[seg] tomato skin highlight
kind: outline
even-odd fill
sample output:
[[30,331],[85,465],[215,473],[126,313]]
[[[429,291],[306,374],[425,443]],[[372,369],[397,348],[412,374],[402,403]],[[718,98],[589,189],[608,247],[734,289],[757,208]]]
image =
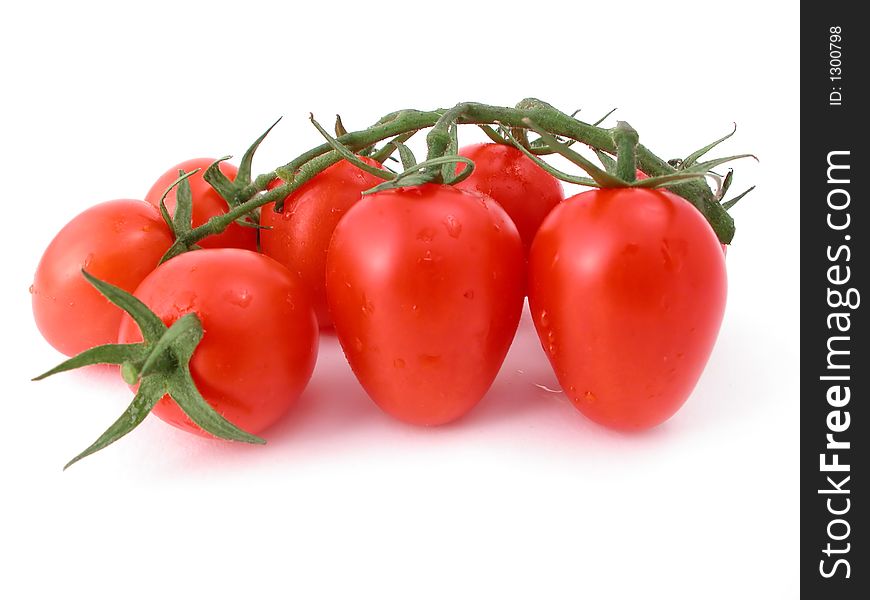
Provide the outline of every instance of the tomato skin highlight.
[[[169,326],[186,313],[195,312],[201,321],[205,334],[189,362],[192,377],[203,398],[232,423],[250,433],[256,434],[276,422],[292,407],[310,379],[316,359],[318,334],[315,317],[305,290],[296,277],[275,261],[260,254],[240,249],[213,249],[188,252],[166,262],[144,279],[134,294]],[[165,395],[155,407],[152,413],[178,428],[207,437],[212,437],[193,423],[169,397]],[[120,343],[141,342],[141,333],[133,320],[125,314],[118,336]]]
[[83,268],[94,276],[132,293],[139,284],[156,266],[174,241],[170,230],[154,207],[139,200],[114,200],[95,205],[73,218],[50,242],[37,267],[32,288],[32,307],[35,321],[44,338],[55,348],[70,357],[92,347],[117,341],[117,332],[123,313],[121,309],[113,305],[88,283],[81,273]]
[[564,391],[578,409],[593,420],[614,429],[635,430],[653,427],[670,418],[691,394],[712,351],[724,313],[727,290],[724,256],[718,239],[701,214],[685,200],[668,191],[621,188],[596,190],[574,195],[555,209],[543,224],[533,244],[529,264],[529,301],[538,335]]
[[[564,199],[564,192],[560,181],[542,169],[515,147],[493,143],[482,143],[460,148],[459,155],[469,158],[475,162],[475,169],[469,177],[455,186],[461,189],[474,190],[490,197],[500,204],[516,225],[527,253],[539,227],[550,211]],[[457,165],[458,173],[465,165]]]
[[[297,274],[310,291],[310,295],[320,326],[324,328],[332,325],[326,298],[326,259],[329,243],[337,223],[352,206],[361,199],[363,192],[378,185],[382,180],[343,160],[322,171],[287,197],[281,214],[274,211],[274,203],[264,206],[261,211],[260,224],[271,229],[261,229],[261,251]],[[380,163],[372,159],[359,157],[370,165],[380,167]]]
[[[196,169],[202,170],[186,179],[190,185],[192,201],[192,226],[197,227],[207,222],[210,218],[226,213],[228,209],[227,203],[203,177],[204,171],[216,160],[209,158],[196,158],[182,162],[167,170],[152,186],[145,197],[146,201],[159,208],[161,199],[165,191],[179,176],[179,170],[190,172]],[[232,223],[223,232],[207,237],[196,243],[203,248],[240,248],[256,251],[257,239],[256,229]],[[237,167],[224,161],[220,165],[220,171],[232,181],[236,178],[238,171]],[[171,216],[175,214],[177,186],[166,197],[165,204]]]
[[515,226],[499,204],[481,195],[443,185],[427,185],[376,192],[355,205],[339,223],[330,244],[327,263],[327,295],[337,337],[356,376],[373,400],[387,413],[404,422],[420,425],[441,425],[459,418],[476,405],[493,382],[517,329],[524,296],[523,247]]

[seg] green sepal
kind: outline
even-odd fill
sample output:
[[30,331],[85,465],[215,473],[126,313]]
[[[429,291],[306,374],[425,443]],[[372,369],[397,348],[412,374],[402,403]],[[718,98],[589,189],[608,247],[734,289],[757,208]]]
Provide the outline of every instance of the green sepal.
[[188,324],[180,326],[178,334],[168,345],[176,360],[179,368],[170,373],[167,382],[167,392],[190,419],[203,430],[219,438],[263,445],[266,441],[242,430],[227,420],[203,399],[193,381],[189,368],[189,364],[193,354],[203,335],[203,331],[198,317],[191,313],[181,318],[172,327],[179,325],[184,319],[189,318]]
[[369,164],[362,160],[355,154],[345,146],[332,137],[314,118],[313,113],[310,113],[310,120],[315,127],[334,150],[343,158],[355,166],[368,173],[385,180],[391,180],[395,178],[395,174],[388,171]]
[[729,169],[724,179],[717,196],[720,199],[724,197],[727,193],[733,181],[733,177],[734,173],[733,168],[729,168]]
[[537,156],[533,151],[526,148],[517,140],[509,130],[505,129],[504,134],[513,144],[518,149],[522,152],[537,165],[546,172],[560,180],[576,184],[593,187],[598,187],[598,183],[595,180],[585,177],[571,175],[560,170],[547,163]]
[[182,366],[184,373],[174,375],[169,379],[167,392],[186,415],[200,428],[218,438],[228,440],[256,444],[265,444],[266,442],[263,438],[248,433],[234,425],[220,414],[202,398],[191,377],[189,370]]
[[273,228],[270,226],[265,226],[258,223],[245,217],[236,220],[235,223],[239,225],[239,226],[251,228],[259,230],[269,230]]
[[417,160],[410,148],[402,143],[396,143],[397,148],[399,153],[403,170],[407,171],[417,165]]
[[752,158],[758,161],[758,158],[752,154],[740,154],[720,158],[698,163],[691,167],[679,169],[682,172],[694,172],[698,173],[707,172],[719,165],[736,160],[744,158]]
[[616,160],[611,156],[605,152],[597,148],[593,148],[594,153],[595,153],[602,165],[608,173],[615,174],[616,166]]
[[78,461],[106,447],[125,436],[143,422],[162,396],[159,390],[160,384],[156,377],[142,380],[133,400],[121,416],[91,445],[67,463],[63,468],[65,470]]
[[418,132],[418,130],[413,130],[397,136],[388,142],[379,150],[375,151],[373,146],[372,152],[368,156],[374,160],[382,163],[391,156],[393,152],[397,149],[399,144],[406,142]]
[[709,175],[707,172],[679,172],[670,174],[637,180],[631,183],[630,187],[652,189],[682,183],[690,180],[703,179]]
[[[679,170],[671,174],[635,181],[631,187],[652,188],[681,183],[687,180],[696,179],[714,175],[710,172],[712,168],[730,161],[742,158],[757,158],[753,155],[749,154],[741,154],[715,159],[702,163],[698,163],[691,167]],[[714,176],[719,179],[718,175]]]
[[207,167],[203,175],[203,179],[223,198],[229,208],[233,208],[235,201],[235,195],[238,188],[235,183],[228,178],[220,169],[220,164],[225,161],[231,159],[232,155],[226,155],[216,160]]
[[442,156],[424,161],[415,165],[399,174],[393,180],[384,182],[362,193],[363,195],[367,195],[390,189],[395,189],[439,182],[441,175],[441,168],[436,168],[461,163],[466,167],[451,180],[450,185],[458,183],[470,176],[474,168],[474,162],[466,157],[453,155],[451,156]]
[[139,324],[144,340],[137,344],[109,344],[88,349],[34,379],[38,380],[57,373],[92,364],[120,364],[125,382],[139,386],[135,397],[122,416],[89,447],[70,461],[64,469],[85,457],[115,442],[138,426],[163,396],[169,395],[189,418],[202,429],[218,438],[259,444],[266,443],[263,439],[243,431],[228,421],[202,398],[191,376],[189,363],[203,335],[202,326],[196,313],[185,314],[167,329],[162,320],[135,297],[123,290],[100,280],[82,271],[84,277],[111,302],[126,311]]
[[140,300],[123,289],[96,278],[83,269],[81,273],[91,285],[112,303],[120,308],[130,315],[139,327],[145,344],[152,344],[157,342],[166,330],[166,327],[161,319],[155,314]]
[[178,344],[191,345],[195,346],[202,338],[202,328],[198,318],[195,313],[187,313],[172,324],[149,350],[149,354],[139,370],[138,377],[146,377],[160,367],[165,368],[165,362],[168,358],[168,350]]
[[91,348],[61,363],[52,369],[32,379],[32,381],[38,381],[55,374],[87,366],[99,364],[114,364],[121,365],[131,362],[143,361],[145,352],[141,344],[107,344]]
[[[162,195],[158,205],[159,211],[164,221],[170,229],[176,239],[191,229],[191,224],[189,220],[179,228],[179,221],[171,216],[165,204],[165,200],[169,193],[184,182],[190,177],[200,171],[200,169],[195,169],[187,173],[179,169],[179,177],[174,180],[167,188]],[[180,188],[176,192],[176,218],[179,210],[179,204],[182,200],[178,195]],[[189,183],[186,183],[188,198],[189,196]]]
[[507,145],[509,144],[509,141],[498,133],[495,129],[485,124],[478,124],[477,126],[484,132],[491,141],[498,144]]
[[544,141],[555,151],[586,171],[598,186],[606,188],[626,187],[627,183],[615,176],[608,173],[581,155],[564,144],[555,139],[549,132],[535,124],[531,119],[525,118],[523,122],[539,134]]
[[728,139],[736,133],[737,127],[736,123],[734,123],[732,132],[715,141],[692,153],[680,162],[680,169],[692,167],[698,159],[721,143]]
[[[458,182],[455,172],[456,163],[452,161],[448,161],[443,164],[441,168],[441,178],[444,183],[449,185]],[[455,123],[450,126],[448,130],[450,137],[450,141],[443,156],[456,156],[458,153],[458,128]],[[462,178],[467,178],[470,172]],[[472,167],[473,170],[473,162]]]
[[176,204],[175,213],[173,217],[174,230],[176,233],[177,237],[191,230],[192,226],[192,195],[188,178],[183,170],[179,170],[179,181],[176,193]]
[[[616,111],[618,109],[615,107],[609,111],[603,116],[592,124],[592,126],[597,126],[599,125]],[[574,116],[573,114],[572,117]]]
[[[282,120],[280,116],[266,131],[257,138],[245,152],[242,157],[238,168],[238,172],[235,181],[234,188],[239,189],[252,183],[252,164],[254,156],[261,143],[277,124]],[[238,204],[235,198],[235,193],[229,200],[233,206]]]
[[748,194],[755,189],[756,186],[752,186],[737,196],[727,201],[721,203],[722,206],[726,211],[731,209],[736,203]]

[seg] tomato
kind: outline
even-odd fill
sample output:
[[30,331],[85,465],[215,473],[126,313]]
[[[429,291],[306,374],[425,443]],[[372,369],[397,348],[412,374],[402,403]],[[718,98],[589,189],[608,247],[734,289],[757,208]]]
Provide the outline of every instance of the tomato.
[[50,344],[62,353],[71,356],[97,345],[116,342],[122,311],[107,300],[85,280],[81,273],[83,267],[95,276],[131,293],[147,274],[153,270],[173,242],[172,234],[156,209],[150,204],[137,200],[113,200],[96,205],[73,218],[52,240],[39,262],[31,289],[34,318],[41,333]]
[[524,293],[524,258],[521,240],[514,224],[498,204],[485,196],[443,185],[427,184],[420,186],[388,190],[369,195],[350,209],[336,228],[328,252],[326,282],[329,307],[339,341],[356,376],[373,400],[387,413],[403,421],[421,425],[441,425],[463,416],[480,400],[495,378],[518,326]]
[[532,246],[529,265],[529,300],[536,329],[561,385],[575,406],[590,418],[609,427],[627,430],[648,428],[661,423],[674,414],[692,392],[711,353],[722,320],[726,298],[726,274],[723,253],[716,235],[700,213],[685,200],[668,191],[623,188],[588,191],[566,200],[547,217]]
[[[647,179],[650,177],[638,168],[636,171],[636,179],[639,180]],[[722,249],[723,254],[727,254],[727,244],[720,244]]]
[[[560,181],[546,172],[515,147],[491,142],[463,147],[458,153],[474,161],[475,169],[469,177],[455,186],[461,189],[470,189],[489,196],[501,205],[516,225],[527,252],[539,227],[549,212],[564,199],[564,194]],[[457,172],[462,169],[464,165],[457,165]]]
[[[159,208],[161,198],[166,190],[179,176],[179,170],[190,172],[200,168],[202,170],[188,178],[192,199],[192,226],[197,227],[207,222],[210,218],[228,212],[228,206],[226,202],[215,189],[211,187],[203,177],[204,172],[216,159],[198,158],[185,161],[167,170],[152,186],[145,197],[146,201]],[[203,248],[239,248],[256,250],[257,244],[256,228],[246,227],[233,223],[222,232],[206,238],[197,243]],[[234,180],[238,170],[234,165],[222,161],[220,169],[230,180]],[[174,216],[177,186],[166,196],[165,204],[170,214]]]
[[[257,433],[277,421],[295,402],[309,380],[315,363],[318,341],[316,321],[306,293],[296,277],[275,261],[260,254],[240,249],[212,249],[185,253],[164,263],[143,280],[134,294],[169,326],[186,313],[193,312],[201,319],[204,335],[189,363],[192,377],[203,398],[228,420],[248,433]],[[178,428],[210,437],[191,421],[167,395],[152,410],[158,417]],[[138,325],[125,314],[118,337],[121,343],[134,343],[142,340]]]
[[[271,228],[261,230],[261,251],[279,262],[298,275],[310,291],[312,301],[320,326],[327,327],[332,325],[327,306],[325,277],[327,249],[335,227],[346,211],[360,199],[362,192],[377,186],[382,180],[360,169],[347,161],[342,160],[321,172],[304,184],[286,199],[281,213],[275,213],[273,203],[262,208],[259,224]],[[380,163],[371,159],[363,158],[368,164],[380,167]]]

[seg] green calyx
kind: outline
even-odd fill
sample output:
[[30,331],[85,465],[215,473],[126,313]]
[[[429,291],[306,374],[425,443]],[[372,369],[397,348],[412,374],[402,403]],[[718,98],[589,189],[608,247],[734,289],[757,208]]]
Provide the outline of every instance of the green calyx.
[[[382,161],[391,156],[393,152],[398,151],[403,169],[402,173],[395,173],[389,170],[376,167],[363,161],[349,148],[334,138],[310,115],[311,122],[328,143],[339,156],[362,170],[386,181],[364,192],[366,195],[386,190],[422,185],[428,183],[439,183],[451,185],[466,179],[474,169],[474,162],[465,157],[458,156],[458,128],[456,122],[461,116],[465,105],[460,104],[441,115],[427,135],[427,160],[418,163],[413,153],[404,143],[415,131],[393,139],[382,149],[369,155],[372,158]],[[336,126],[336,133],[345,132],[338,119]],[[457,164],[462,164],[463,168],[459,173],[455,173]]]
[[228,421],[204,400],[197,389],[191,375],[189,362],[203,335],[202,325],[194,313],[185,314],[169,327],[139,300],[125,291],[92,276],[83,270],[82,275],[111,302],[129,314],[140,328],[144,341],[136,344],[109,344],[89,349],[33,379],[40,380],[55,374],[93,364],[120,364],[123,379],[130,385],[138,385],[138,389],[132,401],[125,411],[96,441],[66,464],[64,469],[115,442],[137,427],[151,411],[160,399],[168,395],[197,426],[218,438],[257,444],[266,443],[263,439],[245,432]]
[[[530,147],[518,140],[508,128],[501,127],[501,135],[547,172],[563,181],[592,187],[607,188],[633,187],[642,188],[656,188],[665,187],[689,200],[706,217],[723,243],[729,243],[733,235],[733,223],[726,211],[752,190],[754,186],[731,200],[722,201],[730,185],[734,170],[730,170],[724,181],[711,170],[722,164],[741,158],[757,158],[750,154],[734,155],[702,162],[697,161],[706,153],[733,135],[734,131],[729,134],[689,155],[686,159],[674,161],[670,164],[671,172],[642,179],[636,177],[638,167],[647,168],[639,163],[640,150],[645,150],[639,143],[639,135],[627,122],[620,121],[610,131],[613,144],[612,151],[591,147],[603,166],[600,167],[572,149],[565,143],[529,118],[524,118],[523,122],[529,130],[536,132],[540,137],[532,142]],[[719,186],[711,201],[680,193],[685,185],[706,178],[713,178]],[[581,177],[568,174],[553,167],[541,159],[539,155],[546,153],[551,153],[558,153],[585,171],[590,177]]]

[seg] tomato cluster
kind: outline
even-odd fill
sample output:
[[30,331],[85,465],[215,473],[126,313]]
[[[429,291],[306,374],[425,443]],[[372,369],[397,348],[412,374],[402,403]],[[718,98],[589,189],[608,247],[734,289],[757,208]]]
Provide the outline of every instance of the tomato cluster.
[[[228,212],[231,205],[202,175],[216,161],[196,158],[171,168],[155,182],[143,201],[114,199],[80,213],[55,236],[37,267],[32,293],[34,319],[46,340],[65,355],[100,355],[100,344],[116,353],[147,346],[137,316],[93,287],[81,272],[132,295],[170,329],[186,315],[195,314],[204,333],[186,365],[177,353],[138,362],[114,360],[129,372],[147,371],[164,359],[166,369],[186,369],[203,399],[223,418],[248,433],[259,433],[281,418],[303,391],[314,369],[320,332],[334,330],[354,373],[373,400],[394,418],[417,425],[442,425],[462,417],[482,398],[497,374],[515,334],[526,295],[542,345],[566,394],[580,411],[606,426],[626,430],[653,427],[672,416],[692,391],[712,350],[724,312],[726,289],[724,257],[716,234],[697,208],[671,191],[633,187],[593,190],[564,199],[561,182],[525,153],[510,145],[487,142],[457,151],[475,163],[472,174],[454,185],[432,180],[366,193],[382,181],[355,162],[342,159],[312,176],[281,201],[261,207],[258,224],[233,222],[189,251],[163,261],[176,238],[171,219],[178,209],[178,172],[189,174],[185,183],[192,228]],[[152,411],[171,425],[209,436],[169,393],[159,394]],[[233,182],[240,170],[221,161],[223,178]],[[365,156],[357,159],[380,169],[381,163]],[[146,380],[125,377],[136,389]],[[285,183],[277,178],[268,190]]]

